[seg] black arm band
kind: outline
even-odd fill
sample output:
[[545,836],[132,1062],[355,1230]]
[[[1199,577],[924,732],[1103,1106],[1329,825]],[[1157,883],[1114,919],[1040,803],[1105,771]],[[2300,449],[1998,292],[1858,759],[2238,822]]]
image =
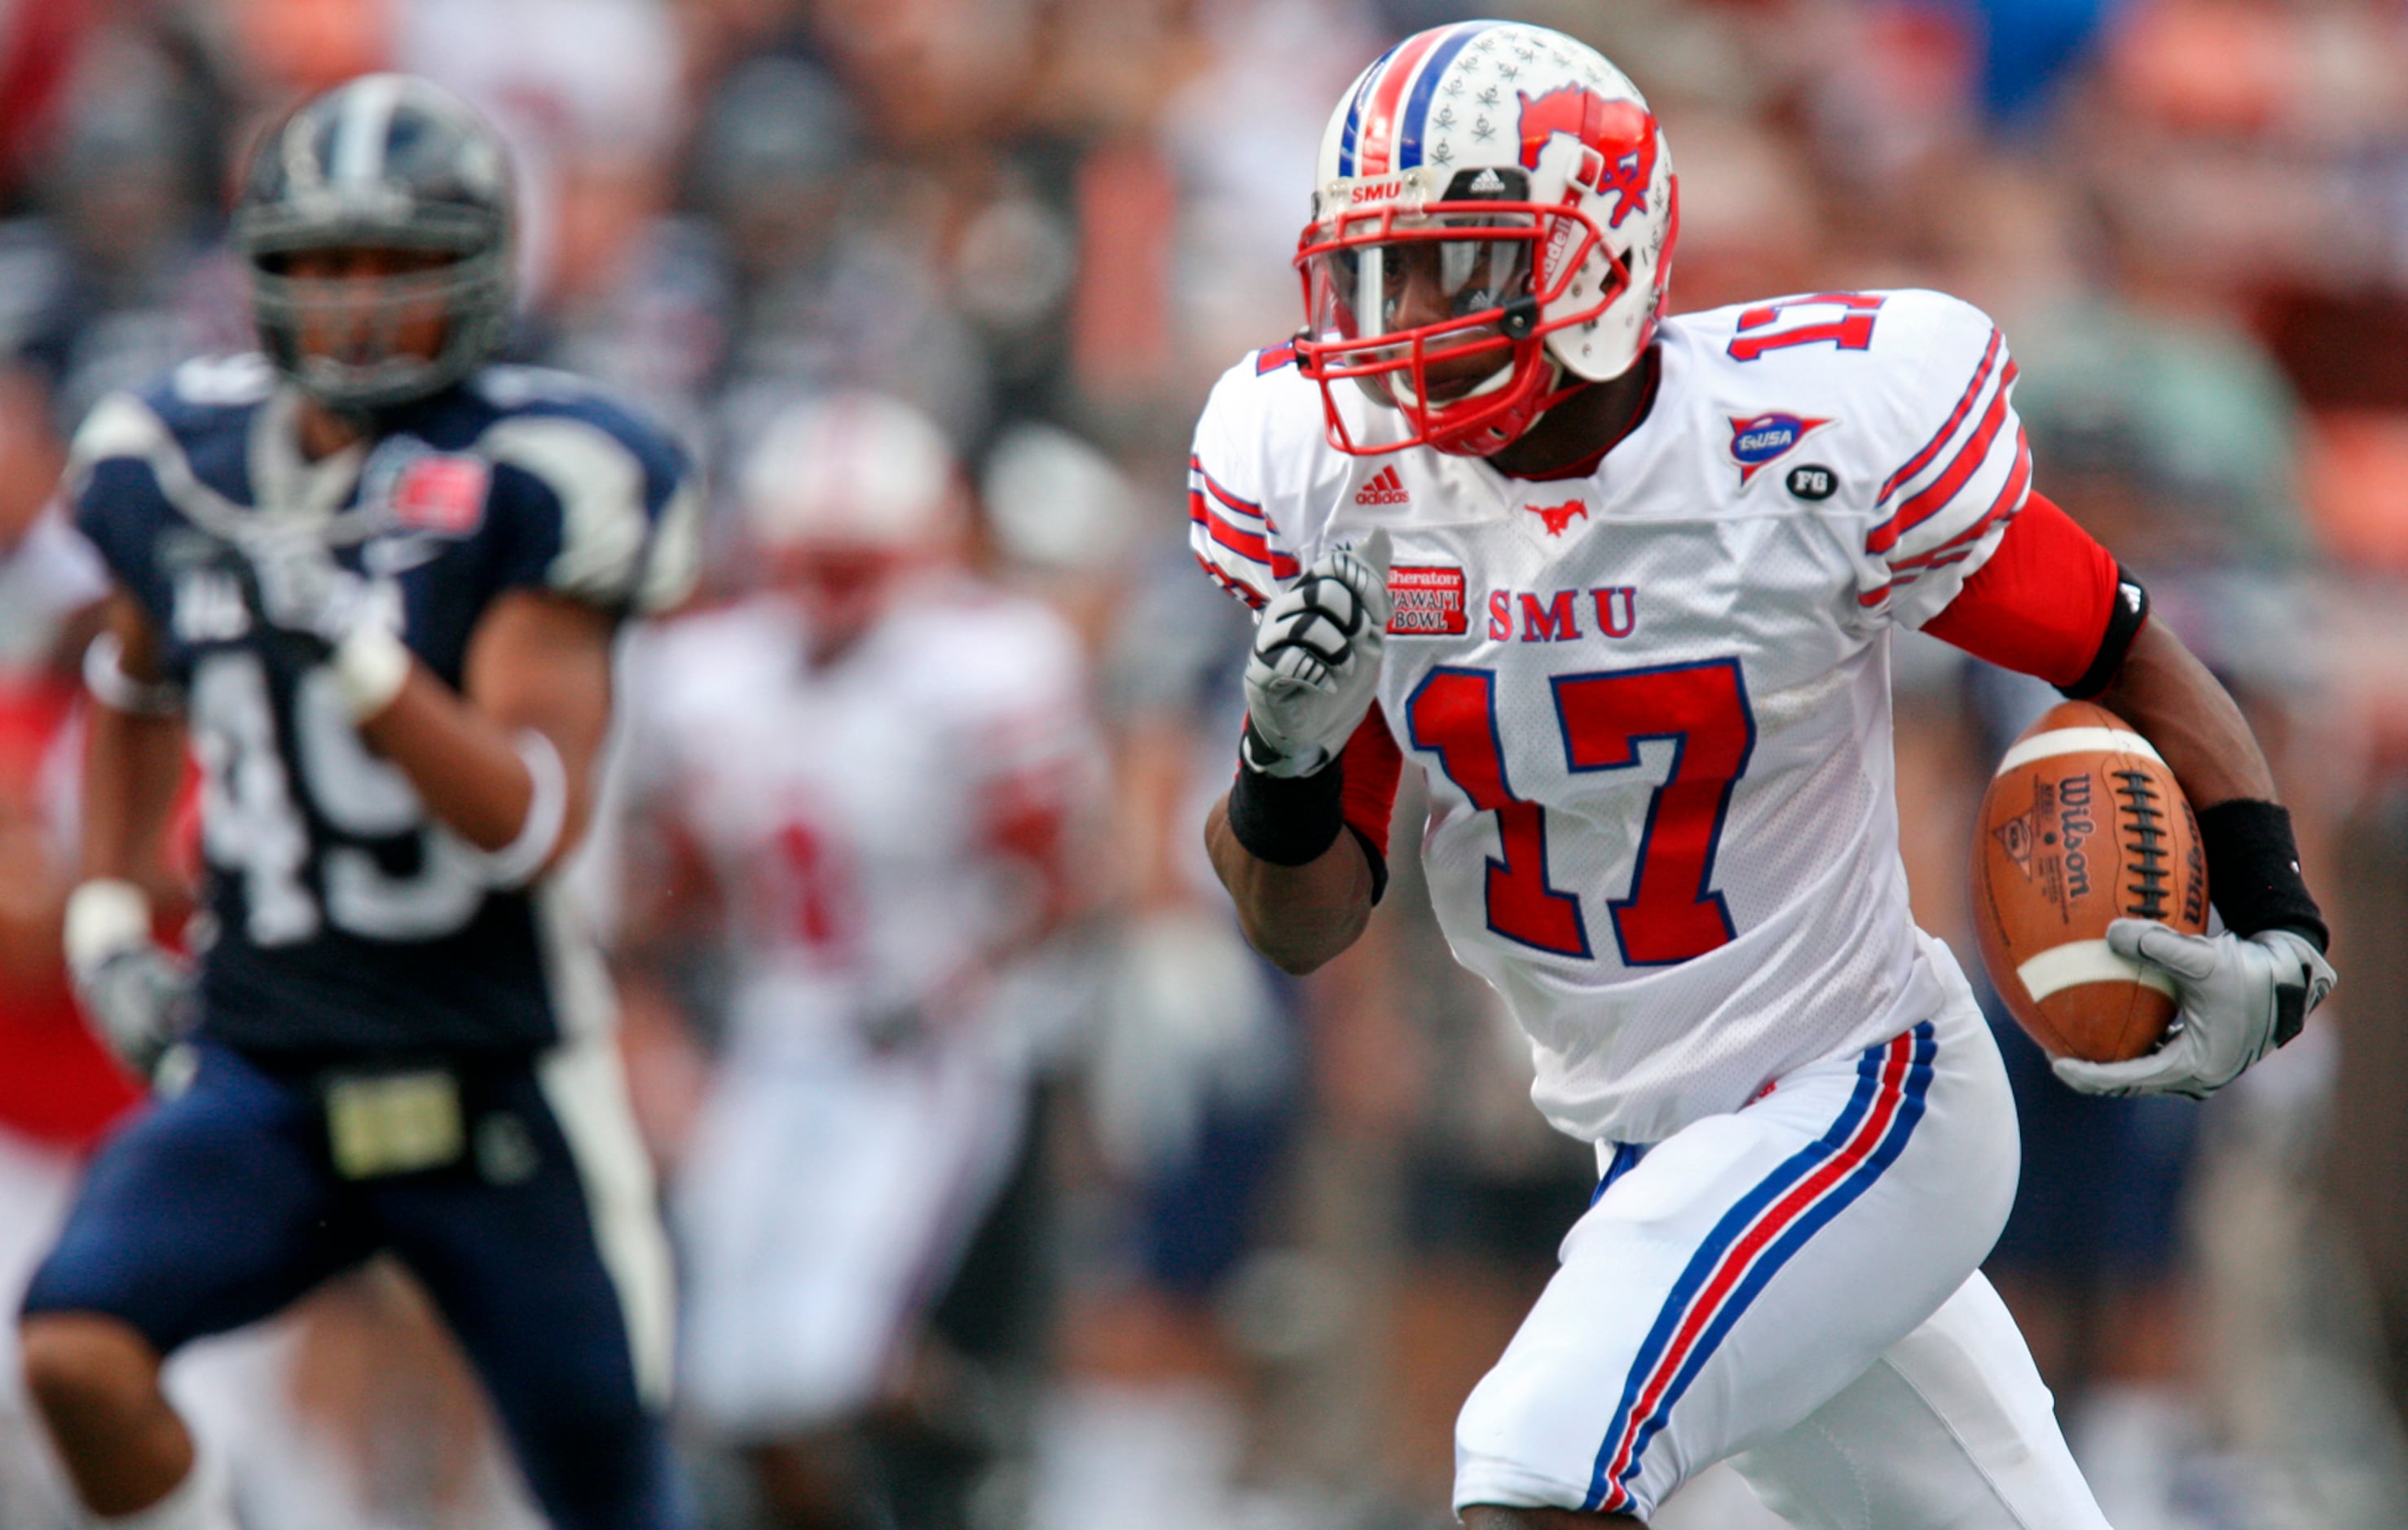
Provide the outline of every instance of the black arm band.
[[2236,798],[2196,813],[2207,868],[2211,898],[2229,929],[2244,937],[2273,927],[2292,928],[2323,951],[2329,947],[2329,932],[2300,872],[2289,813],[2277,803]]
[[1228,801],[1228,822],[1239,844],[1256,859],[1283,866],[1300,866],[1314,861],[1335,842],[1342,826],[1342,762],[1334,758],[1319,771],[1304,777],[1275,777],[1254,769],[1241,761]]
[[2145,588],[2119,565],[2117,570],[2117,580],[2108,621],[2092,662],[2080,679],[2070,685],[2058,687],[2060,694],[2071,700],[2090,700],[2103,692],[2114,679],[2149,612],[2149,599]]
[[1342,826],[1362,849],[1371,878],[1370,902],[1375,908],[1383,899],[1390,877],[1383,850],[1360,829],[1344,822],[1340,808],[1340,766],[1335,762],[1316,775],[1298,779],[1273,778],[1241,765],[1229,797],[1229,824],[1240,845],[1259,860],[1288,866],[1306,865],[1318,858],[1336,839],[1336,827]]
[[1388,869],[1383,848],[1375,845],[1370,836],[1351,822],[1345,826],[1363,851],[1369,868],[1372,880],[1370,902],[1375,908],[1381,902],[1389,879]]

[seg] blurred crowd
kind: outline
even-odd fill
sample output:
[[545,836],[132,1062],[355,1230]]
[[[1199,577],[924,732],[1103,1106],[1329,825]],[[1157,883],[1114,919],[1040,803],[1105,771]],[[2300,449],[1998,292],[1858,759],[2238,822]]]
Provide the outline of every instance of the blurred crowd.
[[[1392,887],[1369,940],[1310,981],[1284,979],[1245,951],[1201,853],[1199,823],[1230,770],[1246,621],[1185,552],[1186,433],[1218,371],[1299,322],[1292,254],[1324,117],[1354,73],[1403,32],[1485,9],[1573,32],[1623,64],[1659,112],[1683,177],[1675,310],[1786,292],[1928,284],[1988,307],[2014,346],[2040,484],[2150,584],[2158,610],[2245,701],[2300,822],[2307,873],[2333,917],[2343,989],[2304,1037],[2209,1105],[2077,1101],[2001,1019],[2026,1122],[2025,1190],[1991,1270],[2022,1321],[2110,1518],[2123,1530],[2288,1530],[2408,1523],[2408,949],[2390,933],[2408,914],[2408,7],[2364,0],[0,0],[0,1292],[23,1280],[86,1147],[136,1096],[81,1036],[54,954],[74,819],[75,674],[97,576],[50,508],[66,441],[93,401],[192,354],[249,347],[244,293],[221,241],[230,164],[260,124],[298,95],[373,68],[405,68],[452,87],[506,131],[518,155],[522,318],[511,357],[589,374],[668,420],[710,475],[705,577],[693,613],[640,637],[620,704],[633,732],[676,724],[669,675],[712,671],[712,641],[767,581],[746,502],[799,404],[864,392],[905,402],[939,430],[965,490],[926,554],[1062,638],[1061,763],[1041,875],[996,894],[1045,905],[1014,926],[975,1023],[1011,1039],[973,1189],[924,1236],[917,1302],[849,1415],[856,1455],[781,1455],[698,1413],[683,1436],[713,1525],[820,1523],[781,1506],[843,1480],[897,1527],[1434,1526],[1444,1523],[1453,1411],[1542,1284],[1593,1166],[1529,1108],[1522,1042],[1439,940],[1416,879],[1410,781]],[[176,1381],[233,1444],[253,1528],[527,1523],[465,1376],[402,1277],[381,1266],[331,1287],[267,1333],[196,1347]],[[618,946],[631,1081],[669,1193],[710,1151],[743,1040],[740,898],[670,899],[676,815],[633,788],[577,878]],[[1931,642],[1899,650],[1900,793],[1921,922],[1968,953],[1966,849],[1986,765],[2049,697]],[[0,1383],[0,1524],[63,1524],[37,1437]],[[1709,1478],[1663,1523],[1739,1527],[1749,1511]],[[903,1026],[872,1050],[933,1046]]]

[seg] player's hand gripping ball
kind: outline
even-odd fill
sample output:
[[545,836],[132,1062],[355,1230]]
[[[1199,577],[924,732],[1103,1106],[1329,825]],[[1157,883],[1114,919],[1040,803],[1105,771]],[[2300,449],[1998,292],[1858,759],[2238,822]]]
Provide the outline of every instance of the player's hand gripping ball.
[[2270,928],[2245,937],[2228,932],[2212,938],[2180,934],[2156,922],[2125,919],[2109,926],[2110,949],[2170,977],[2179,994],[2180,1018],[2177,1028],[2156,1051],[2130,1061],[2107,1064],[2063,1058],[2052,1065],[2060,1080],[2083,1092],[2115,1095],[2171,1093],[2203,1098],[2295,1036],[2335,982],[2335,972],[2310,940],[2287,928]]
[[1314,774],[1334,758],[1361,722],[1374,698],[1391,607],[1387,587],[1390,550],[1387,532],[1378,528],[1356,547],[1333,549],[1306,569],[1296,582],[1269,602],[1261,612],[1244,679],[1250,727],[1243,744],[1248,765],[1269,776],[1297,777]]
[[2156,921],[2186,937],[2204,932],[2209,906],[2205,864],[2193,814],[2171,771],[2149,744],[2114,714],[2087,703],[2066,703],[2051,709],[2012,746],[1998,767],[1982,804],[1974,856],[1973,913],[1982,955],[1999,994],[2024,1029],[2055,1058],[2113,1064],[2142,1056],[2157,1044],[2177,1012],[2177,981],[2166,968],[2139,960],[2128,937],[2110,942],[2117,921]]

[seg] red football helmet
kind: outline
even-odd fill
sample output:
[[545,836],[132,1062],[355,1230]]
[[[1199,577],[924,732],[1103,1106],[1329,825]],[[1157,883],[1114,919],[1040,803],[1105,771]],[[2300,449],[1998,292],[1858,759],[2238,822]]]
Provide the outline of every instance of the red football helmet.
[[769,422],[742,466],[738,492],[763,576],[800,605],[810,624],[814,652],[824,657],[844,649],[882,616],[908,579],[957,559],[967,521],[968,493],[949,440],[936,424],[902,400],[866,392],[839,392],[794,404]]

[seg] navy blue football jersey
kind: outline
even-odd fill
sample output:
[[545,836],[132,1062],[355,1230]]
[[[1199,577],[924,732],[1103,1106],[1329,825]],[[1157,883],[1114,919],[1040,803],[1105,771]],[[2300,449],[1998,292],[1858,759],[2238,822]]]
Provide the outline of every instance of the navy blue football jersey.
[[517,588],[555,593],[620,615],[657,610],[679,600],[691,583],[698,498],[681,453],[663,431],[572,377],[497,366],[387,420],[381,436],[316,464],[301,460],[294,427],[298,400],[259,356],[189,362],[150,392],[105,399],[78,434],[68,473],[78,524],[161,634],[203,774],[202,836],[211,936],[201,957],[202,1032],[239,1048],[337,1054],[516,1050],[546,1045],[604,1002],[599,965],[549,891],[494,886],[484,856],[425,812],[407,777],[363,743],[316,640],[266,626],[241,543],[264,524],[318,526],[341,564],[397,589],[407,643],[434,672],[457,687],[472,632],[495,597]]

